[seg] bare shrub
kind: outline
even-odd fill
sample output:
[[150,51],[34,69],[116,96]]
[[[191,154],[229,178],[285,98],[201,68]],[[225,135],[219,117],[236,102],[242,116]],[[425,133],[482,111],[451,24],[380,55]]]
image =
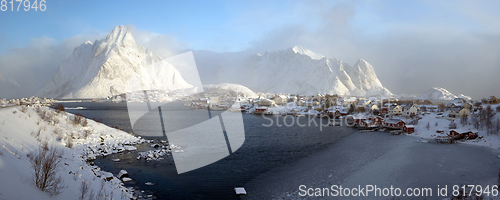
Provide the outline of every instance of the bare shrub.
[[61,141],[63,139],[63,135],[61,131],[62,130],[60,130],[57,128],[53,130],[53,131],[55,135],[57,140]]
[[478,114],[474,114],[470,116],[470,119],[471,123],[475,129],[479,129],[480,125],[480,116],[479,118]]
[[42,111],[41,107],[36,107],[35,111],[36,111],[39,115]]
[[106,192],[104,188],[104,179],[101,179],[101,185],[99,190],[97,194],[97,199],[106,199]]
[[82,122],[81,120],[81,125],[84,127],[86,127],[88,124],[87,118],[83,117]]
[[90,135],[92,131],[87,129],[82,131],[84,132],[83,133],[84,139],[87,139],[89,135]]
[[66,111],[65,110],[65,109],[63,105],[64,104],[59,104],[55,106],[54,108],[58,114],[59,113]]
[[87,196],[88,196],[89,191],[90,187],[89,188],[89,183],[88,183],[84,180],[83,180],[79,189],[80,192],[79,199],[82,200]]
[[[84,116],[78,113],[73,116],[73,121],[72,121],[75,126],[78,125],[82,125],[83,127],[83,123],[85,123],[85,127],[87,124],[87,122],[85,117],[82,117]],[[85,122],[83,122],[84,120]]]
[[94,118],[93,120],[98,123],[102,123],[103,121],[103,119],[101,118]]
[[88,197],[89,200],[94,200],[95,198],[95,193],[93,189],[91,189],[88,195],[89,199]]
[[453,121],[451,121],[449,125],[449,129],[456,129],[457,128],[457,124]]
[[484,109],[483,109],[479,112],[479,116],[480,124],[481,129],[486,128],[487,130],[492,128],[493,126],[493,117],[496,113],[495,114],[495,110],[492,109],[491,105],[489,105]]
[[495,129],[498,135],[499,132],[500,134],[500,119],[497,119]]
[[66,136],[66,147],[70,148],[70,149],[74,146],[72,137],[68,136],[67,138]]
[[60,194],[65,187],[63,181],[61,177],[57,175],[61,161],[62,157],[62,151],[60,150],[53,144],[49,147],[47,141],[44,141],[39,147],[38,151],[28,153],[28,158],[30,159],[31,167],[34,171],[32,178],[36,185],[40,190],[48,193],[53,196]]
[[38,138],[40,136],[42,129],[43,128],[39,128],[38,131],[34,132],[36,131],[32,131],[31,135],[35,137],[36,138]]
[[21,112],[23,113],[27,113],[25,112],[29,109],[28,108],[27,106],[21,106]]
[[463,126],[466,126],[468,123],[468,116],[467,115],[463,115],[460,120],[460,124]]

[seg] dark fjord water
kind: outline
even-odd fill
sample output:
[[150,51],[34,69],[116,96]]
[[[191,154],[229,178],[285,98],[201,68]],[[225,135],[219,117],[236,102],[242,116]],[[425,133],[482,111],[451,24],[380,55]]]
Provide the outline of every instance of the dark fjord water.
[[[154,195],[160,199],[238,199],[233,190],[234,186],[242,186],[255,177],[270,170],[293,162],[322,150],[357,130],[345,127],[324,127],[322,131],[316,126],[299,127],[295,122],[293,127],[277,126],[265,127],[261,124],[269,124],[269,121],[260,116],[243,114],[245,134],[245,142],[236,152],[225,158],[209,165],[186,173],[178,174],[171,156],[167,156],[165,160],[147,162],[143,160],[136,160],[137,152],[153,149],[146,145],[138,145],[138,151],[110,156],[96,160],[96,164],[104,170],[116,174],[122,169],[127,170],[134,181],[124,184],[128,187],[134,187],[140,190],[153,191]],[[117,126],[124,131],[133,133],[128,114],[126,103],[106,103],[64,103],[65,108],[86,107],[82,110],[68,109],[69,113],[79,113],[88,118],[102,118],[105,125],[112,126]],[[162,110],[170,111],[176,114],[163,116],[164,121],[175,121],[175,129],[186,127],[198,122],[209,119],[207,110],[192,110],[178,102],[163,105]],[[308,118],[299,118],[301,124],[308,124]],[[327,120],[314,118],[315,122],[319,125],[321,120],[326,124]],[[297,118],[287,117],[286,121],[290,124]],[[145,185],[146,182],[153,182],[157,185],[149,186]],[[154,137],[153,139],[167,140],[167,137]],[[121,162],[111,162],[115,158],[120,158]],[[283,124],[284,117],[279,116],[279,121]],[[212,111],[211,115],[216,115],[221,112]]]

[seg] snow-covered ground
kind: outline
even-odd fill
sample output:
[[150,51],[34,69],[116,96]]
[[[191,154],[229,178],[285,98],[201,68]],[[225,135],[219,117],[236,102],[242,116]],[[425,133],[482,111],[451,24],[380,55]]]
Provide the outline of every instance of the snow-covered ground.
[[[469,130],[474,132],[478,132],[478,138],[472,140],[460,141],[458,142],[465,144],[477,145],[482,146],[498,149],[500,148],[500,135],[487,134],[486,128],[477,130],[471,125],[462,126],[459,119],[451,118],[447,117],[449,112],[444,112],[442,115],[437,115],[437,113],[432,112],[429,114],[423,115],[421,120],[419,120],[418,125],[415,125],[415,132],[408,135],[418,137],[426,139],[432,139],[438,136],[445,136],[450,132],[449,126],[451,121],[454,120],[457,126],[456,130]],[[496,114],[493,118],[494,123],[498,119],[500,119],[500,114]],[[495,109],[497,105],[492,105],[492,108]],[[443,131],[442,133],[437,133],[438,130]],[[429,131],[427,128],[427,124],[429,124]]]
[[[83,181],[90,184],[90,192],[94,192],[94,199],[99,192],[106,195],[108,199],[129,199],[133,196],[131,190],[122,186],[122,181],[114,177],[109,181],[105,181],[101,178],[112,176],[109,172],[100,171],[98,167],[89,165],[86,160],[91,159],[98,155],[104,155],[121,151],[134,150],[130,145],[145,142],[145,140],[135,137],[127,133],[90,120],[86,126],[73,123],[74,114],[62,112],[58,113],[47,107],[40,107],[37,113],[37,108],[17,107],[0,109],[0,199],[54,199],[37,188],[31,179],[33,173],[27,153],[39,150],[40,141],[47,141],[63,151],[61,163],[56,174],[62,178],[65,187],[60,195],[56,195],[55,199],[76,199],[80,194],[79,189]],[[73,138],[73,148],[68,147],[69,142],[68,138]],[[46,116],[45,121],[38,113],[42,113]],[[85,199],[90,198],[88,193]],[[87,132],[88,138],[84,139]]]

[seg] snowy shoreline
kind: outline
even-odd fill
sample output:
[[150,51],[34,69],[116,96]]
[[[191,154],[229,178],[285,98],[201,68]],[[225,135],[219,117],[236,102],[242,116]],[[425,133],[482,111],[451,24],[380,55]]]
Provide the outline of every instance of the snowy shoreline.
[[[74,123],[75,115],[64,112],[56,112],[53,108],[43,107],[31,107],[17,106],[0,110],[0,173],[3,177],[0,181],[0,199],[55,199],[48,194],[39,190],[30,179],[33,171],[27,154],[38,150],[43,140],[63,151],[61,162],[57,172],[64,182],[65,187],[60,195],[55,196],[56,199],[73,199],[81,194],[79,189],[83,181],[90,185],[90,191],[99,194],[105,198],[120,199],[127,199],[134,198],[133,189],[124,187],[122,181],[113,174],[102,171],[96,166],[91,166],[89,162],[99,156],[104,156],[125,151],[136,150],[132,145],[148,142],[144,139],[91,120],[84,120],[80,123]],[[85,199],[90,198],[89,192]]]
[[[436,136],[446,136],[448,131],[450,130],[449,127],[451,120],[455,121],[457,127],[456,130],[463,130],[477,132],[479,137],[475,139],[469,140],[457,140],[454,142],[461,144],[491,148],[496,150],[500,149],[500,135],[488,134],[486,130],[478,130],[473,127],[469,124],[465,125],[460,124],[460,120],[445,117],[441,117],[435,113],[430,113],[423,116],[415,127],[415,132],[411,134],[405,134],[405,135],[419,138],[427,140],[432,140],[436,138]],[[499,115],[494,116],[494,120],[500,118]],[[427,131],[427,124],[429,124],[429,128]],[[437,131],[442,131],[442,133],[437,133]],[[440,116],[447,115],[445,113]]]

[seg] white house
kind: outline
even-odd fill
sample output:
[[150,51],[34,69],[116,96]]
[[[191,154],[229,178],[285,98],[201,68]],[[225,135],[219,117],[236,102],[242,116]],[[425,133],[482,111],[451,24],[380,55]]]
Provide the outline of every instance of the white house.
[[416,104],[413,103],[411,104],[406,105],[403,109],[402,114],[405,117],[410,117],[415,116],[419,114],[420,114],[420,107]]
[[402,110],[403,110],[401,106],[397,105],[393,105],[391,106],[390,106],[388,110],[389,114],[393,113],[391,114],[395,115],[400,115],[402,114]]
[[317,101],[305,101],[303,105],[303,106],[312,107],[319,105],[319,102]]
[[274,100],[276,105],[284,105],[288,102],[288,98],[286,96],[282,95],[277,95]]
[[450,108],[455,106],[454,105],[454,104],[461,103],[467,103],[467,100],[463,98],[455,98],[455,99],[446,105],[446,107]]
[[297,97],[298,96],[292,96],[288,98],[287,102],[296,102],[298,100]]
[[460,107],[454,107],[450,109],[450,112],[448,116],[454,118],[460,118],[464,116],[469,116],[470,112],[470,110],[466,108]]
[[368,104],[373,103],[369,100],[365,99],[361,100],[360,99],[358,105],[365,106],[370,105]]
[[378,105],[376,103],[372,103],[366,106],[366,110],[371,111],[378,109]]
[[273,107],[275,106],[275,102],[273,100],[267,99],[261,99],[261,100],[257,102],[258,106],[261,107],[265,106],[268,107]]

